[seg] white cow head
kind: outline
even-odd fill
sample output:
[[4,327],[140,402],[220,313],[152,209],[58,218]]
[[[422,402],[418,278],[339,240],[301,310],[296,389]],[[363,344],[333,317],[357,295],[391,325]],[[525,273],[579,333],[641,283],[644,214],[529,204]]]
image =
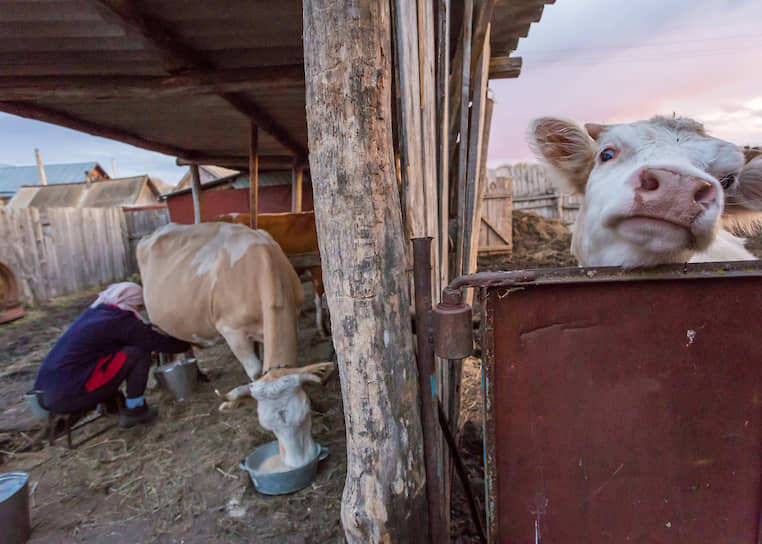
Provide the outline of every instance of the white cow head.
[[529,129],[529,140],[537,155],[553,169],[576,191],[586,195],[572,237],[572,251],[582,266],[621,266],[629,268],[687,261],[695,253],[705,250],[713,241],[720,227],[726,196],[739,209],[760,208],[758,196],[762,188],[762,175],[755,181],[751,171],[762,173],[762,163],[746,173],[744,155],[736,145],[707,135],[702,125],[689,119],[655,117],[649,120],[626,124],[604,125],[586,124],[584,128],[571,121],[554,118],[541,118],[532,122]]
[[227,411],[237,406],[244,397],[255,398],[258,402],[258,414],[260,425],[274,433],[279,442],[281,458],[286,465],[294,467],[302,466],[315,457],[317,447],[311,435],[311,411],[309,399],[302,386],[307,383],[321,383],[331,374],[335,367],[335,362],[315,364],[299,368],[290,368],[272,369],[259,379],[248,384],[234,389],[225,395],[217,394],[225,401],[219,406],[220,411]]

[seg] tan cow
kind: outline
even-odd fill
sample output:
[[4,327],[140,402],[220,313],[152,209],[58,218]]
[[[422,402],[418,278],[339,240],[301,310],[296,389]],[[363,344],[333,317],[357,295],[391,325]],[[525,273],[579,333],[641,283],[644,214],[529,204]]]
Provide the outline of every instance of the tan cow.
[[[144,289],[146,308],[152,322],[171,335],[195,343],[211,343],[222,335],[252,380],[270,368],[295,366],[297,354],[297,319],[304,300],[303,288],[298,276],[280,247],[267,232],[233,224],[214,222],[194,225],[167,224],[141,240],[136,252]],[[264,343],[264,362],[260,361],[254,350],[254,341]]]
[[[267,231],[288,256],[304,254],[319,253],[318,242],[314,210],[304,212],[258,214],[257,228]],[[322,270],[320,266],[306,267],[310,272],[316,312],[317,329],[326,336],[330,336],[330,320],[324,295],[324,290],[322,278]],[[250,213],[228,213],[216,216],[215,221],[226,222],[250,226]],[[300,274],[306,269],[296,268],[297,273]]]

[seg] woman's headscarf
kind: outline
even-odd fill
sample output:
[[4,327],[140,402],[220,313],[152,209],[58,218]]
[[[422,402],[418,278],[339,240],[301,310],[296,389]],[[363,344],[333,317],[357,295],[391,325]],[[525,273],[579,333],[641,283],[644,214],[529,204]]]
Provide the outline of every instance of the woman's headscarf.
[[107,304],[112,305],[124,310],[133,312],[139,319],[143,319],[138,312],[137,308],[144,305],[143,290],[140,285],[130,282],[122,282],[111,285],[103,291],[100,292],[98,297],[91,307],[95,307],[101,304]]

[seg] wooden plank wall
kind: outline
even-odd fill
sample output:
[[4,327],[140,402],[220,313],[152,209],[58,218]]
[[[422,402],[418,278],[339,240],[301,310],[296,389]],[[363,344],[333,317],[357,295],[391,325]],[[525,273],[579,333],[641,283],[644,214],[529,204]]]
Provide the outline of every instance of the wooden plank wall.
[[169,213],[168,209],[164,208],[162,209],[140,210],[134,210],[124,209],[127,231],[127,238],[129,247],[128,254],[128,272],[131,274],[139,272],[135,253],[136,246],[142,237],[151,233],[159,227],[170,222]]
[[42,232],[39,212],[35,209],[18,209],[0,208],[0,261],[8,266],[16,278],[19,290],[19,295],[22,301],[33,303],[42,302],[50,298],[50,294],[45,252],[45,246]]
[[0,260],[12,270],[18,282],[21,299],[27,303],[38,304],[55,297],[80,291],[95,285],[100,285],[124,279],[138,270],[133,251],[140,237],[151,232],[157,227],[168,222],[167,210],[144,210],[124,212],[119,208],[92,208],[88,209],[56,208],[45,210],[0,208]]

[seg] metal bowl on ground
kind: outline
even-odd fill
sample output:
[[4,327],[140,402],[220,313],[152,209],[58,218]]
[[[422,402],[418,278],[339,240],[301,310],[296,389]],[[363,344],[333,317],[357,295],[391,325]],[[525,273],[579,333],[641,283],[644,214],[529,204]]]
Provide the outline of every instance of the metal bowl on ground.
[[319,461],[324,460],[328,455],[328,449],[316,443],[316,451],[314,456],[309,462],[302,466],[281,472],[264,472],[260,470],[264,462],[280,452],[278,441],[276,440],[258,447],[240,463],[239,467],[249,473],[255,489],[261,493],[269,495],[276,495],[292,493],[307,487],[315,477]]
[[195,388],[198,381],[198,367],[196,359],[191,358],[176,361],[160,366],[154,370],[154,376],[161,387],[169,391],[173,394],[177,401],[181,402],[188,398]]
[[27,541],[31,532],[28,485],[29,475],[22,472],[12,472],[0,474],[0,544],[20,544]]

